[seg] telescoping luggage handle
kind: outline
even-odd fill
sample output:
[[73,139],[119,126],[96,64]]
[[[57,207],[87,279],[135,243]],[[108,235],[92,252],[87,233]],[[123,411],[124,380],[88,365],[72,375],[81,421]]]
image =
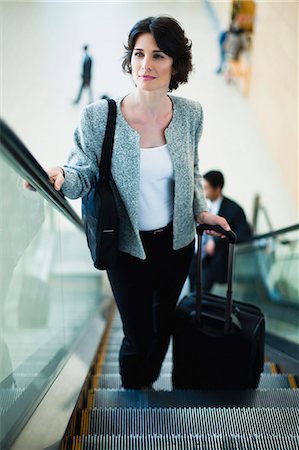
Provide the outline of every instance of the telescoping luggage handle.
[[227,231],[218,225],[209,225],[201,224],[197,226],[198,241],[197,264],[197,272],[196,295],[196,320],[200,323],[202,316],[202,247],[202,238],[204,230],[212,230],[222,234],[229,240],[228,263],[227,301],[226,302],[225,312],[224,333],[228,332],[230,325],[232,310],[232,280],[233,268],[234,246],[237,238],[235,233],[232,231]]

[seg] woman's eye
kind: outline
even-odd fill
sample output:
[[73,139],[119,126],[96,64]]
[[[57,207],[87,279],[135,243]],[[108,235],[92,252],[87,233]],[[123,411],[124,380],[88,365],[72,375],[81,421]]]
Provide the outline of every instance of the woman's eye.
[[[156,59],[163,59],[164,57],[164,55],[159,53],[155,53],[153,57]],[[143,57],[144,55],[143,53],[138,51],[139,52],[135,52],[134,55],[134,56],[139,57]]]

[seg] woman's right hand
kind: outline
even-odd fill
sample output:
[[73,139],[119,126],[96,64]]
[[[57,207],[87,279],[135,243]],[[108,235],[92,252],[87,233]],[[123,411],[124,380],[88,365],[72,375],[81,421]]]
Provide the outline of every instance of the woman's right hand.
[[47,172],[50,182],[57,191],[59,191],[65,180],[64,176],[64,172],[62,168],[62,167],[57,166],[53,168],[47,170]]
[[[64,176],[64,172],[62,168],[63,167],[58,166],[49,169],[45,172],[47,172],[48,176],[50,182],[57,191],[59,191],[65,180]],[[30,185],[28,181],[24,181],[24,187],[30,190],[36,191],[36,189],[31,185]]]

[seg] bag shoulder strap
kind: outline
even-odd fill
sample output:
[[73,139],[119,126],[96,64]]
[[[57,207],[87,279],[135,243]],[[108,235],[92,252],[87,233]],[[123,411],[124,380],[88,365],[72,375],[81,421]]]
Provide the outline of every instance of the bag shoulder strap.
[[116,102],[112,99],[108,99],[108,115],[106,127],[105,134],[102,147],[101,158],[99,166],[100,172],[104,180],[108,181],[110,177],[111,167],[111,162],[113,149],[114,139],[116,120]]

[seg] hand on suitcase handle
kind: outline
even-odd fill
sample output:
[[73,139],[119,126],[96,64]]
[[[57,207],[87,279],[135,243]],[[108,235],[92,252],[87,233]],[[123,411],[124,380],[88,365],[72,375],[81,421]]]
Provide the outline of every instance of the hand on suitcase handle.
[[229,242],[235,244],[237,239],[237,238],[236,234],[232,231],[228,231],[218,225],[214,225],[198,224],[196,228],[198,234],[202,236],[204,231],[206,230],[210,230],[215,231],[224,235],[228,238]]

